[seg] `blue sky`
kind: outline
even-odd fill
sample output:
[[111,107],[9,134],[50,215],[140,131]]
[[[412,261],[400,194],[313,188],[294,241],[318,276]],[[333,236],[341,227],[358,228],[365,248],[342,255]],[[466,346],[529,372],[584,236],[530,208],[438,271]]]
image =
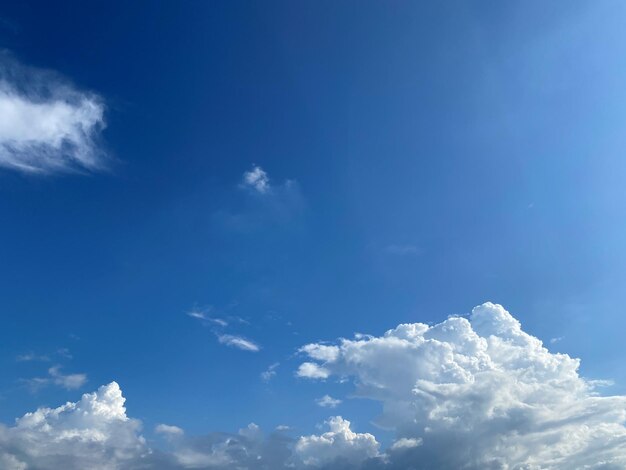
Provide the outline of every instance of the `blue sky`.
[[[358,333],[378,336],[402,323],[440,324],[450,315],[468,316],[474,306],[490,301],[501,304],[551,351],[581,359],[580,378],[615,382],[601,393],[617,397],[626,392],[623,337],[626,270],[626,132],[626,44],[622,27],[626,8],[620,1],[601,1],[437,2],[3,2],[0,12],[0,146],[0,367],[0,421],[10,427],[15,418],[43,406],[58,406],[116,380],[125,395],[128,415],[142,422],[142,433],[154,448],[165,447],[154,430],[158,424],[176,425],[191,435],[236,431],[252,422],[269,431],[282,424],[292,428],[294,437],[316,433],[330,415],[339,415],[386,446],[410,435],[376,422],[387,400],[353,398],[367,379],[347,366],[329,367],[325,381],[298,376],[307,344],[330,344]],[[325,394],[342,402],[333,410],[315,403]]]

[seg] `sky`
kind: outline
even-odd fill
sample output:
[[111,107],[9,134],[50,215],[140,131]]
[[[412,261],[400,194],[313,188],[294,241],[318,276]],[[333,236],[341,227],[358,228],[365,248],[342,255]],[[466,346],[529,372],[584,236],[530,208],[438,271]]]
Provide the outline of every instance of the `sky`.
[[393,2],[373,1],[49,2],[0,2],[0,469],[243,469],[626,469],[626,346],[626,293],[626,78],[625,3],[614,0]]

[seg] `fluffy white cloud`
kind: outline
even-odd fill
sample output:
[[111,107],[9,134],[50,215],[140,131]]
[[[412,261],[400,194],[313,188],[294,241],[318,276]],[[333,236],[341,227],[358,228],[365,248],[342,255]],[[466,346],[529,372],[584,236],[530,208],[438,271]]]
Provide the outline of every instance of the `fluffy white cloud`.
[[379,444],[373,435],[368,433],[355,433],[350,428],[350,422],[339,416],[330,418],[327,422],[330,430],[320,435],[301,436],[296,444],[295,451],[306,465],[315,466],[322,466],[338,461],[344,464],[358,464],[368,458],[372,458],[378,455]]
[[339,348],[336,346],[331,346],[320,344],[314,344],[308,344],[300,348],[299,351],[306,354],[313,359],[321,361],[332,361],[336,360],[339,354]]
[[18,419],[13,427],[0,427],[0,460],[3,464],[2,468],[47,470],[68,469],[88,469],[103,470],[116,469],[125,463],[132,461],[139,461],[148,451],[143,438],[138,435],[139,423],[127,417],[124,406],[125,401],[117,384],[113,383],[99,388],[97,392],[84,395],[78,403],[68,403],[57,408],[41,408]]
[[326,379],[330,374],[327,368],[322,367],[315,363],[309,362],[305,362],[301,364],[295,374],[299,377],[313,379]]
[[104,105],[98,96],[78,90],[51,73],[22,66],[5,53],[0,55],[0,166],[27,173],[48,173],[73,170],[95,171],[105,168],[105,156],[96,143],[99,133],[104,127]]
[[315,400],[316,404],[321,407],[335,408],[340,404],[342,403],[342,400],[338,399],[336,399],[327,394],[322,397]]
[[553,354],[544,347],[541,341],[523,331],[518,321],[499,305],[487,303],[473,309],[470,319],[454,317],[434,326],[419,323],[403,324],[379,337],[361,337],[355,340],[340,340],[338,356],[313,364],[327,372],[322,379],[333,375],[354,380],[357,395],[380,401],[384,407],[377,424],[395,431],[399,439],[414,439],[421,443],[391,460],[398,468],[511,469],[533,469],[626,468],[626,396],[601,397],[594,389],[594,384],[578,375],[579,361],[564,354]]
[[44,407],[17,420],[13,427],[0,426],[0,468],[11,470],[93,469],[100,470],[168,470],[193,468],[258,470],[301,469],[476,470],[616,470],[626,468],[626,396],[601,396],[594,389],[597,382],[585,380],[578,373],[579,361],[563,354],[551,354],[538,339],[525,333],[517,320],[500,306],[488,303],[474,309],[469,319],[454,317],[434,326],[417,323],[401,325],[379,337],[360,335],[352,340],[342,339],[335,345],[305,346],[301,351],[312,356],[303,376],[322,379],[334,377],[355,382],[355,395],[380,401],[383,409],[377,423],[395,433],[395,440],[383,453],[374,435],[354,432],[348,421],[338,416],[328,420],[329,431],[292,438],[284,427],[267,435],[253,423],[233,434],[216,432],[201,436],[188,436],[180,427],[162,424],[155,428],[160,443],[149,446],[140,434],[140,423],[126,416],[122,394],[115,382],[101,388],[95,393],[83,395],[82,400],[52,409]]
[[168,436],[181,436],[185,433],[181,428],[176,426],[164,424],[160,424],[155,427],[156,433]]
[[261,348],[257,344],[252,341],[239,336],[227,334],[218,335],[218,341],[223,344],[243,350],[248,351],[254,352],[258,352]]

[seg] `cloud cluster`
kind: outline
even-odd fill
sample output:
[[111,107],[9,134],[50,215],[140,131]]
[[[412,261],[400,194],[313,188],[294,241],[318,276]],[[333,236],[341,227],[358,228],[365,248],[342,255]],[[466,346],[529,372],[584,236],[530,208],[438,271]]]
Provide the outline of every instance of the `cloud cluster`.
[[125,401],[117,384],[113,383],[99,388],[95,393],[85,394],[79,402],[66,404],[57,408],[41,408],[18,419],[13,427],[0,427],[0,467],[7,470],[24,470],[28,469],[47,470],[65,469],[72,470],[85,469],[104,470],[120,468],[127,463],[140,461],[149,451],[143,438],[138,435],[139,422],[128,418],[124,406]]
[[316,362],[305,362],[300,369],[301,375],[311,378],[328,378],[333,376],[354,381],[356,395],[382,402],[382,413],[376,424],[396,432],[398,440],[391,450],[388,465],[394,468],[433,469],[539,469],[626,468],[626,396],[602,397],[594,389],[595,383],[584,379],[578,373],[579,361],[564,354],[553,354],[544,347],[541,341],[523,331],[519,322],[500,305],[487,303],[473,309],[470,319],[454,317],[434,326],[419,323],[403,324],[379,337],[359,337],[353,340],[344,339],[334,346],[312,344],[300,349]]
[[373,435],[368,433],[355,433],[350,428],[350,422],[339,416],[330,418],[327,422],[330,430],[320,435],[301,436],[295,446],[295,451],[305,465],[322,466],[329,464],[347,464],[353,466],[359,464],[369,458],[377,457],[380,446]]
[[362,335],[333,344],[309,344],[299,350],[311,358],[307,363],[327,372],[326,380],[337,378],[354,382],[356,396],[380,401],[383,410],[376,424],[395,433],[395,441],[384,451],[373,434],[356,432],[347,420],[337,415],[326,420],[327,429],[319,434],[291,437],[284,425],[267,435],[254,423],[234,433],[213,433],[203,436],[188,436],[182,428],[162,423],[154,429],[161,443],[149,445],[140,433],[140,423],[126,416],[122,394],[116,382],[100,388],[96,393],[85,394],[80,401],[52,409],[44,407],[17,420],[13,427],[0,427],[0,468],[10,470],[92,469],[113,470],[235,469],[262,470],[293,469],[486,470],[616,470],[626,468],[626,396],[599,396],[594,383],[578,375],[579,361],[563,354],[551,354],[538,339],[524,332],[516,319],[498,305],[488,303],[475,308],[470,318],[452,317],[437,325],[403,324],[379,337]]
[[104,169],[106,157],[97,144],[100,132],[104,127],[104,104],[99,96],[76,89],[52,73],[20,65],[5,53],[0,53],[0,166],[26,173],[49,173],[81,170],[94,171]]

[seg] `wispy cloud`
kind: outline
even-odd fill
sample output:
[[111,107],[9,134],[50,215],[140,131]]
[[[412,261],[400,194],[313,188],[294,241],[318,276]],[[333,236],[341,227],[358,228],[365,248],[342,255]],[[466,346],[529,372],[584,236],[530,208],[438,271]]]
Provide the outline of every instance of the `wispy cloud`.
[[31,390],[35,391],[42,387],[50,385],[55,385],[63,388],[67,390],[73,390],[82,387],[87,381],[87,375],[83,373],[67,374],[63,374],[61,371],[61,366],[57,365],[49,368],[47,377],[38,377],[27,379],[23,381]]
[[206,324],[212,324],[220,327],[224,327],[228,326],[228,322],[222,318],[216,317],[210,315],[213,309],[212,307],[208,307],[202,308],[195,307],[186,313],[187,315],[191,317],[202,321]]
[[95,94],[79,90],[54,73],[22,65],[6,53],[0,53],[0,166],[20,172],[46,174],[73,171],[97,171],[105,168],[107,158],[97,142],[101,131],[105,126],[104,115],[105,108],[101,98]]
[[50,360],[49,356],[45,355],[39,355],[32,352],[30,352],[23,354],[19,355],[16,357],[16,361],[21,362],[32,362],[36,361],[45,362],[51,361]]
[[250,340],[240,336],[227,334],[218,335],[218,341],[222,344],[232,347],[247,351],[256,352],[260,351],[260,346],[254,342]]
[[280,365],[277,361],[277,363],[271,364],[266,370],[261,373],[261,379],[265,382],[269,382],[275,375],[276,377],[276,370],[279,366]]

